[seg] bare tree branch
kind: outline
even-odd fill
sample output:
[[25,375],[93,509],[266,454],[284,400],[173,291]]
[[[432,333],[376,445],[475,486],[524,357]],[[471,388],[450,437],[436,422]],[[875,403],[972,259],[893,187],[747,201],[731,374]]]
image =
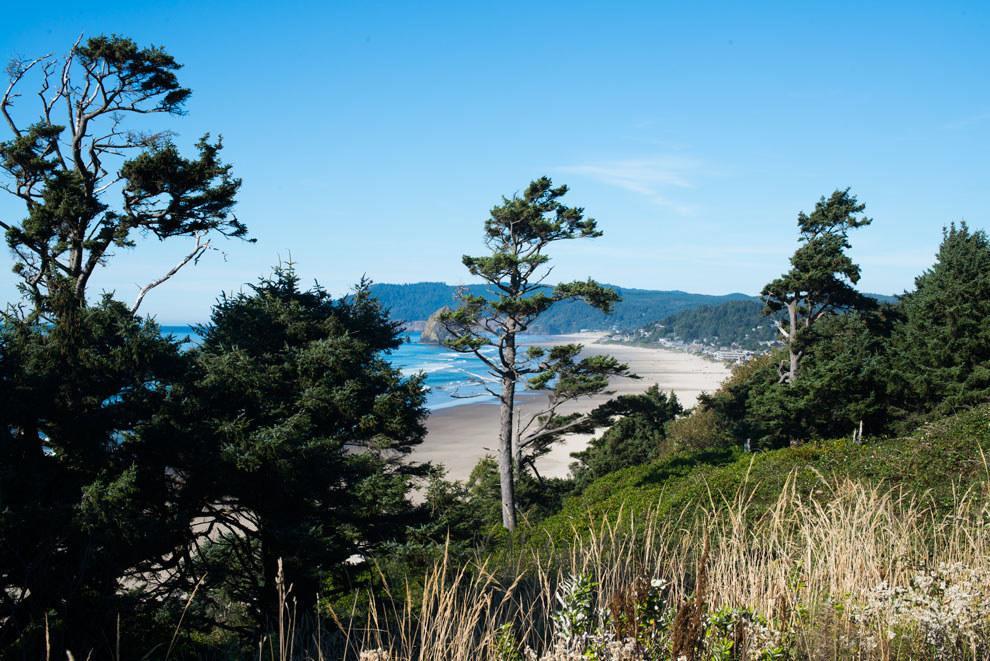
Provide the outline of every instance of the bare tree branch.
[[197,263],[199,259],[210,247],[211,240],[203,240],[204,236],[200,234],[196,236],[196,244],[194,249],[189,253],[177,264],[162,276],[154,280],[141,288],[131,309],[131,314],[136,314],[146,295],[154,288],[162,284],[178,273],[182,268],[191,262]]
[[12,100],[18,96],[14,91],[17,85],[26,74],[37,64],[50,58],[51,53],[38,57],[28,62],[15,62],[10,65],[8,72],[11,78],[9,83],[2,97],[0,97],[0,109],[13,133],[18,137],[21,137],[21,132],[13,120],[9,112],[8,108],[13,105]]
[[785,328],[783,324],[780,320],[774,320],[775,325],[782,336],[786,339],[790,338],[790,333]]

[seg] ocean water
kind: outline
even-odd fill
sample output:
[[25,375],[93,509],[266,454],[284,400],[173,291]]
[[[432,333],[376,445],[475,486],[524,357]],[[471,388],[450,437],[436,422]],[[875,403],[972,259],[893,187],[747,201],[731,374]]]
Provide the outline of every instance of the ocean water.
[[[419,342],[420,333],[416,332],[403,333],[404,342],[399,348],[386,355],[388,361],[408,377],[423,372],[427,389],[427,407],[433,410],[469,403],[493,402],[494,398],[485,390],[485,379],[491,379],[484,363],[474,355],[455,352],[446,347]],[[188,337],[190,344],[194,345],[200,340],[191,326],[162,326],[162,333],[178,338]],[[548,340],[547,336],[527,336],[520,339],[521,348]],[[494,356],[498,351],[493,347],[486,347],[485,352]],[[497,385],[489,381],[488,385],[497,390]]]

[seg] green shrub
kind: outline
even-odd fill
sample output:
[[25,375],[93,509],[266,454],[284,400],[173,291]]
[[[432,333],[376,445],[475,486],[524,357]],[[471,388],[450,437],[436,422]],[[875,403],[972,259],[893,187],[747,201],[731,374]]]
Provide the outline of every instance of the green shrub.
[[560,512],[521,534],[533,544],[543,544],[548,539],[567,540],[575,530],[587,529],[589,522],[617,516],[620,510],[633,515],[652,511],[661,516],[679,516],[689,505],[718,507],[744,484],[752,489],[753,506],[750,510],[755,517],[777,498],[788,477],[794,473],[795,489],[806,494],[821,487],[821,476],[853,479],[860,482],[903,488],[904,493],[928,500],[937,512],[947,510],[961,491],[988,480],[987,465],[981,461],[981,452],[990,454],[990,406],[983,406],[928,424],[910,435],[860,445],[849,439],[816,442],[769,451],[746,453],[736,447],[677,453],[651,463],[614,472],[593,482],[580,494],[566,499]]

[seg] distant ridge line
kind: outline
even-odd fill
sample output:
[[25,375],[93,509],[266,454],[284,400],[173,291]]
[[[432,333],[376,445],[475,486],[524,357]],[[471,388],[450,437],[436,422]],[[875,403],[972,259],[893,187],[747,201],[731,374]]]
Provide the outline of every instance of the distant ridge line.
[[[538,320],[530,330],[535,333],[556,334],[577,332],[583,330],[631,330],[661,319],[682,310],[734,300],[760,300],[756,297],[740,293],[720,295],[696,294],[679,290],[650,290],[605,284],[621,293],[622,301],[616,305],[612,314],[606,315],[579,301],[562,302],[554,306]],[[402,284],[376,283],[371,285],[371,292],[390,312],[392,318],[415,327],[417,322],[422,322],[443,305],[456,305],[456,292],[463,287],[474,295],[489,295],[489,286],[480,284],[464,285],[452,285],[442,282],[419,282]]]
[[[582,330],[605,331],[633,331],[681,312],[704,306],[718,305],[731,301],[746,301],[763,302],[760,297],[736,292],[719,295],[693,293],[680,290],[654,290],[622,287],[617,285],[605,284],[619,292],[622,298],[610,315],[606,315],[579,301],[562,302],[554,306],[540,318],[529,331],[542,334],[557,334],[578,332]],[[420,327],[431,314],[441,307],[456,305],[456,292],[463,287],[474,295],[489,295],[489,286],[481,284],[451,285],[437,280],[412,283],[375,283],[371,285],[371,292],[391,314],[392,318],[414,329]],[[894,296],[867,294],[883,302],[895,300]]]

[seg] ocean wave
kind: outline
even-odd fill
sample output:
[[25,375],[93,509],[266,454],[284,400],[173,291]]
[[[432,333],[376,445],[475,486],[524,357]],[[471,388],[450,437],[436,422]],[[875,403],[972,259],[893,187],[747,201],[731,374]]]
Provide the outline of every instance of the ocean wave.
[[404,376],[412,376],[421,373],[430,374],[447,371],[451,371],[451,366],[448,362],[439,363],[433,362],[435,363],[423,363],[416,365],[407,366],[400,368],[400,370]]

